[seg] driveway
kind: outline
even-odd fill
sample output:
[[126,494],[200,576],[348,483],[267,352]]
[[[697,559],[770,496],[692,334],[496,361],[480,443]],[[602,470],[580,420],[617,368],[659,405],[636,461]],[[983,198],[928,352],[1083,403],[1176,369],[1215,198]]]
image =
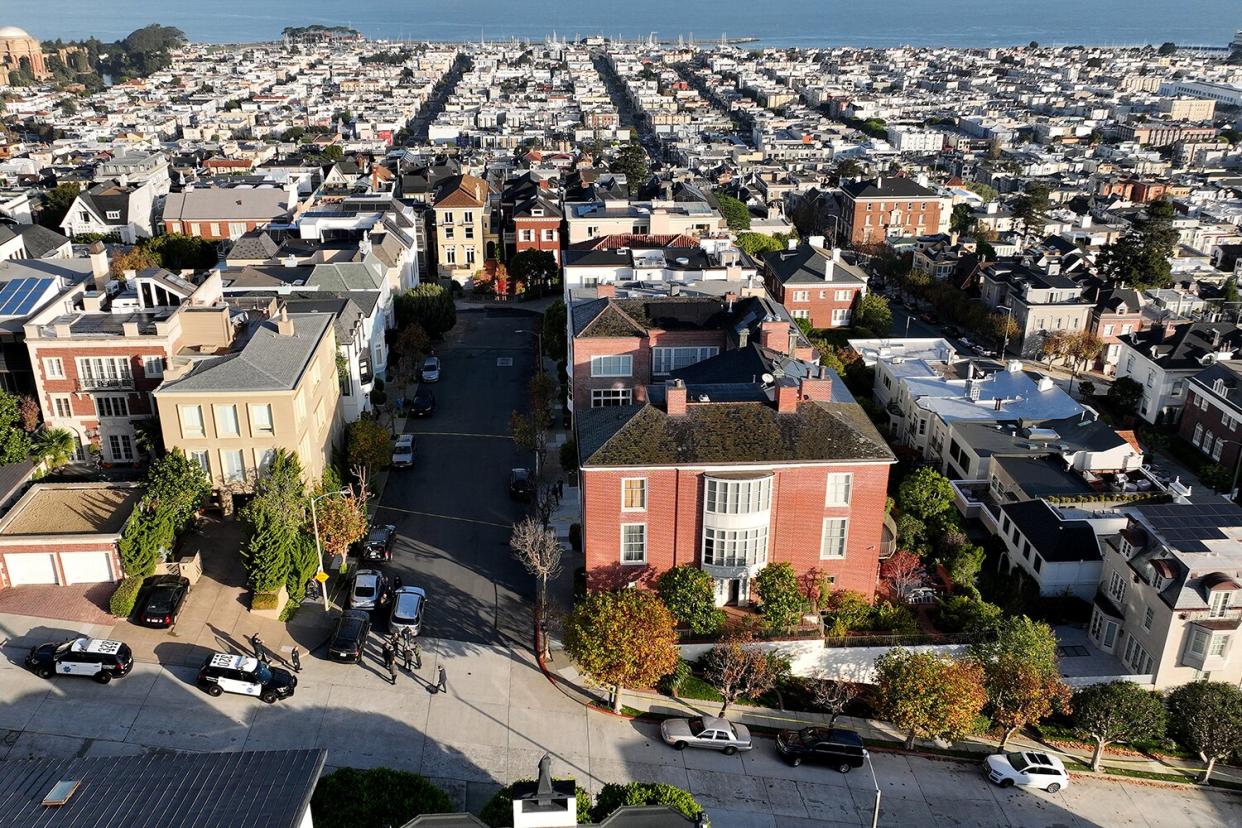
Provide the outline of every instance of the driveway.
[[429,593],[424,635],[480,644],[511,643],[526,646],[531,636],[534,581],[513,558],[508,547],[512,524],[525,514],[525,507],[507,498],[508,476],[513,467],[531,465],[530,455],[517,449],[508,435],[511,411],[526,408],[526,386],[534,368],[534,337],[515,331],[539,326],[541,317],[514,308],[459,308],[457,324],[438,350],[442,361],[442,380],[430,386],[438,400],[435,413],[426,419],[407,419],[406,431],[416,435],[416,461],[412,468],[391,471],[376,520],[396,525],[399,531],[390,568],[408,585],[422,586]]

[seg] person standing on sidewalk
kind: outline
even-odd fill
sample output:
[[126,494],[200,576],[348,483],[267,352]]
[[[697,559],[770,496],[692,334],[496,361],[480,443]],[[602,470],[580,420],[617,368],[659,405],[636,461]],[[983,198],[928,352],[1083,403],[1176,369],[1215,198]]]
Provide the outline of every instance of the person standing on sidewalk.
[[291,662],[292,668],[295,673],[300,673],[301,665],[299,648],[295,645],[292,649],[291,654]]
[[396,681],[396,655],[392,645],[389,641],[385,641],[382,652],[383,661],[390,674],[390,683],[395,685]]
[[439,665],[438,671],[437,692],[447,692],[447,680],[446,671],[443,665]]
[[255,658],[261,661],[267,662],[265,645],[257,632],[252,635],[250,640]]

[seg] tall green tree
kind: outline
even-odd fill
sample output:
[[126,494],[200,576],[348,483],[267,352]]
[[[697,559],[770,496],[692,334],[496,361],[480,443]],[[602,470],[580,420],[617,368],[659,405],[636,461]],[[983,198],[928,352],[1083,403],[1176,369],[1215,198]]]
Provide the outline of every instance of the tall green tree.
[[975,224],[972,208],[968,204],[962,203],[954,206],[950,218],[950,231],[965,235],[969,235],[973,229]]
[[1168,697],[1169,729],[1170,735],[1185,748],[1198,754],[1207,765],[1200,782],[1209,783],[1217,760],[1225,758],[1242,748],[1242,690],[1233,685],[1222,682],[1195,681],[1176,688]]
[[391,462],[393,446],[392,436],[388,430],[374,419],[365,417],[348,424],[346,431],[346,452],[350,467],[359,466],[371,473]]
[[456,311],[451,293],[439,284],[423,283],[398,296],[395,304],[398,326],[403,327],[411,323],[418,323],[432,339],[441,337],[456,324]]
[[724,613],[715,606],[714,595],[714,581],[710,575],[699,567],[691,565],[681,565],[666,570],[657,581],[657,591],[663,601],[680,624],[697,634],[711,634],[720,629],[724,622]]
[[308,504],[302,469],[296,454],[278,448],[270,468],[255,483],[253,497],[241,513],[247,536],[242,549],[242,557],[250,584],[256,593],[271,593],[286,585],[295,563],[304,561]]
[[38,223],[45,227],[60,231],[62,223],[70,208],[81,191],[80,185],[75,182],[60,184],[43,194],[42,205],[38,215]]
[[509,283],[515,288],[520,282],[528,294],[535,296],[542,296],[559,284],[560,271],[555,257],[551,251],[528,249],[517,253],[508,260],[507,267],[510,277]]
[[646,590],[624,589],[616,591],[593,592],[577,604],[566,622],[564,632],[566,650],[588,676],[612,689],[614,711],[620,713],[622,704],[621,687],[649,687],[676,668],[680,659],[674,617],[655,594]]
[[640,144],[632,143],[627,143],[621,147],[610,167],[612,172],[624,175],[626,179],[627,194],[632,195],[645,184],[649,174],[648,158],[646,152]]
[[1090,764],[1093,772],[1101,771],[1103,750],[1111,743],[1162,738],[1165,732],[1166,713],[1162,695],[1125,680],[1088,685],[1075,692],[1072,702],[1073,713],[1072,720],[1074,729],[1080,734],[1093,740],[1095,744]]
[[1018,729],[1037,722],[1059,710],[1068,710],[1070,693],[1060,676],[1056,639],[1049,625],[1021,616],[1008,618],[994,628],[994,636],[973,643],[970,648],[971,655],[982,667],[990,715],[1003,732],[998,751],[1003,752],[1009,739]]
[[761,603],[760,607],[763,614],[764,623],[768,630],[777,633],[788,631],[798,625],[806,604],[796,573],[789,562],[774,562],[769,563],[759,570],[754,582],[755,589]]
[[567,309],[563,300],[557,299],[544,312],[541,324],[541,341],[544,355],[554,360],[562,360],[567,358]]
[[1013,209],[1014,218],[1021,224],[1023,237],[1028,239],[1031,234],[1039,234],[1047,223],[1047,215],[1050,205],[1050,191],[1046,185],[1035,183],[1027,187],[1026,191],[1015,201]]
[[1112,281],[1140,290],[1167,285],[1172,277],[1171,259],[1178,245],[1178,232],[1173,223],[1175,210],[1171,202],[1161,199],[1148,205],[1129,229],[1121,237],[1105,246],[1097,257],[1097,266],[1101,274]]
[[740,200],[722,192],[715,193],[721,214],[725,218],[728,229],[736,231],[749,230],[751,225],[751,216],[748,206]]
[[883,296],[875,293],[868,293],[859,300],[854,322],[857,327],[865,328],[876,336],[881,337],[887,336],[890,332],[893,324],[893,315],[888,302]]
[[0,464],[10,464],[27,460],[31,452],[31,436],[23,427],[20,398],[6,392],[0,391]]
[[929,521],[954,509],[953,489],[947,478],[930,466],[923,466],[910,473],[899,485],[897,501],[903,512],[910,514],[924,521]]

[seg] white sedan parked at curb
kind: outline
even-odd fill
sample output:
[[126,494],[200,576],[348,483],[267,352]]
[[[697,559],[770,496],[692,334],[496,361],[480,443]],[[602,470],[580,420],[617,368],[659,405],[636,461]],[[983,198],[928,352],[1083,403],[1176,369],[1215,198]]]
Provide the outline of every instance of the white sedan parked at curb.
[[989,779],[1001,787],[1009,787],[1017,785],[1039,788],[1050,793],[1055,793],[1069,786],[1070,782],[1069,775],[1060,759],[1047,753],[1024,751],[989,755],[984,762],[984,770]]

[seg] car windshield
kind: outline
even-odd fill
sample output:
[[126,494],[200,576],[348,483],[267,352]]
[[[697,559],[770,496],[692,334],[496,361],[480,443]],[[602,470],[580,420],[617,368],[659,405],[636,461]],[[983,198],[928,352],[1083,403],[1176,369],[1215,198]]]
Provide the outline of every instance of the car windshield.
[[269,683],[272,679],[272,673],[270,668],[265,662],[259,662],[254,674],[257,681],[263,684]]
[[1021,771],[1025,769],[1028,763],[1022,753],[1014,752],[1006,755],[1006,758],[1010,765],[1016,770]]
[[705,728],[703,720],[699,717],[689,719],[688,724],[691,733],[696,736],[700,734]]

